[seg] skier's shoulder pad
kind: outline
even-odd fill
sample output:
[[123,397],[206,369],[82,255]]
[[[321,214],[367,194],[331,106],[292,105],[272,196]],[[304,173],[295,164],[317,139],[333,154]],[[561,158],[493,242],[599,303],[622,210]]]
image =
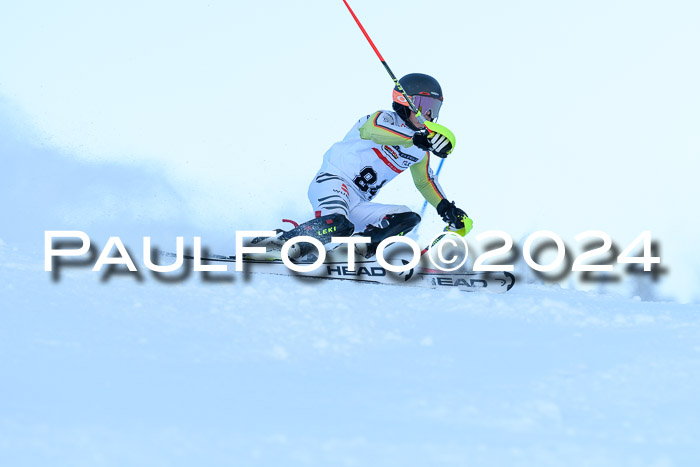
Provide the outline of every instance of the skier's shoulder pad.
[[379,110],[368,116],[367,120],[360,126],[359,130],[361,138],[374,141],[375,143],[382,144],[400,145],[406,147],[411,145],[411,138],[414,132],[409,129],[395,112],[387,110]]

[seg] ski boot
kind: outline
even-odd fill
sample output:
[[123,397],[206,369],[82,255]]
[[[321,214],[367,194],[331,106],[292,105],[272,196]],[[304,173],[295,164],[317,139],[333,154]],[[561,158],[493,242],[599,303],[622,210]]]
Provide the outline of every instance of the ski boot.
[[[251,246],[264,246],[268,251],[263,254],[247,254],[245,258],[258,259],[281,259],[281,248],[287,240],[299,236],[309,236],[317,239],[324,245],[330,242],[333,236],[343,237],[351,235],[354,230],[352,223],[344,216],[340,214],[332,214],[318,217],[299,225],[292,221],[284,220],[295,224],[294,228],[286,232],[277,228],[275,237],[256,237],[251,242]],[[293,260],[298,260],[316,251],[316,247],[309,243],[303,242],[292,244],[288,251],[288,257]]]

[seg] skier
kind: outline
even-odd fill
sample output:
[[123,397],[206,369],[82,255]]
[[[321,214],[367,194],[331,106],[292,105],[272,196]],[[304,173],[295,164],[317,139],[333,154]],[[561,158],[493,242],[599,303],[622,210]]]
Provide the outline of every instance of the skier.
[[[444,220],[456,229],[471,228],[471,221],[464,211],[448,200],[434,177],[429,165],[430,152],[443,159],[454,149],[447,135],[429,129],[417,119],[396,85],[393,92],[393,111],[381,110],[360,119],[341,141],[337,142],[325,153],[322,165],[310,184],[308,196],[316,217],[287,232],[278,231],[277,236],[266,239],[259,238],[252,241],[273,250],[279,250],[288,239],[301,235],[315,237],[325,245],[334,237],[356,235],[371,238],[371,243],[356,245],[357,252],[368,259],[373,256],[379,243],[387,237],[409,233],[421,220],[419,215],[406,206],[375,203],[371,201],[385,185],[409,167],[416,187]],[[443,100],[441,87],[437,80],[427,74],[413,73],[400,78],[399,83],[411,98],[425,120],[432,122],[437,120]],[[309,243],[296,243],[288,252],[291,259],[303,257],[315,248]]]

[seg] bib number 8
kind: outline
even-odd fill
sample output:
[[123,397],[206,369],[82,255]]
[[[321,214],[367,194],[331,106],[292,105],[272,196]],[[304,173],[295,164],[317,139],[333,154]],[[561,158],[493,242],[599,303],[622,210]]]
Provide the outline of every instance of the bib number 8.
[[372,185],[377,182],[378,178],[376,173],[372,167],[364,167],[361,171],[353,180],[355,184],[362,192],[366,192],[370,189],[370,185]]

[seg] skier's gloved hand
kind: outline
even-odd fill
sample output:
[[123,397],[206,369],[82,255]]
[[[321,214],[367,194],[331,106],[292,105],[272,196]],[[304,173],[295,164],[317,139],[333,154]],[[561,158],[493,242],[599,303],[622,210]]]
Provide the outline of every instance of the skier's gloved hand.
[[452,151],[452,144],[446,136],[440,133],[431,131],[427,129],[425,129],[415,133],[412,139],[414,145],[418,147],[419,149],[432,152],[439,157],[444,158]]
[[432,149],[431,144],[428,138],[429,131],[427,130],[418,131],[413,135],[412,140],[413,144],[420,149],[425,151],[429,151]]
[[437,156],[441,158],[446,158],[448,154],[452,151],[452,144],[446,136],[438,132],[434,132],[428,136],[428,140],[430,141],[433,153]]
[[470,220],[464,211],[456,206],[454,202],[450,202],[446,199],[442,199],[436,208],[438,213],[446,223],[457,229],[461,229],[465,227],[465,222],[464,217]]

